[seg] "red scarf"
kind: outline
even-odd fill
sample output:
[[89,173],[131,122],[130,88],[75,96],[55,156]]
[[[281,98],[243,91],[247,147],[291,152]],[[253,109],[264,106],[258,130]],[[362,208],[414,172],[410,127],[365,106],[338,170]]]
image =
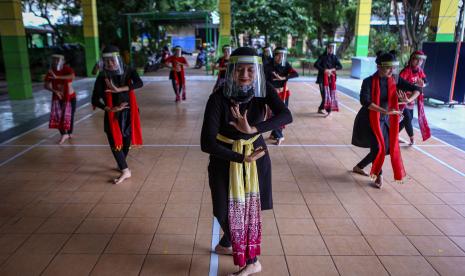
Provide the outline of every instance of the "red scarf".
[[[389,146],[392,166],[394,174],[394,179],[400,181],[406,175],[402,160],[399,144],[398,136],[399,130],[399,115],[389,115],[390,128],[389,129]],[[369,109],[369,119],[371,127],[379,146],[378,154],[373,162],[370,174],[378,176],[381,171],[384,161],[386,153],[385,152],[385,146],[384,139],[380,124],[380,113]],[[388,79],[388,110],[398,110],[399,108],[397,95],[396,93],[397,89],[395,81],[392,77]],[[378,75],[376,72],[372,77],[372,102],[377,105],[380,105],[380,80]]]
[[334,73],[330,75],[325,73],[324,76],[323,82],[325,94],[325,102],[324,106],[325,110],[338,111],[339,111],[337,98],[336,97],[336,73]]
[[[142,146],[143,142],[142,138],[142,134],[140,120],[139,111],[134,90],[130,90],[129,93],[130,101],[129,99],[131,122],[131,144],[134,146]],[[113,137],[114,145],[112,145],[114,149],[118,151],[122,149],[123,143],[122,135],[118,120],[114,113],[115,112],[108,112],[109,126],[112,137]],[[106,105],[110,108],[113,108],[112,94],[114,94],[107,90],[105,94]]]
[[[56,79],[51,78],[49,73],[45,78],[45,82],[51,82],[53,90],[63,91],[63,98],[59,99],[57,95],[53,93],[52,99],[50,116],[49,123],[49,128],[57,129],[61,130],[66,131],[71,129],[72,111],[71,101],[75,94],[70,91],[70,83],[72,83],[72,79],[68,80]],[[67,74],[66,70],[57,71],[53,70],[55,75],[60,75]]]
[[[426,117],[424,109],[424,96],[421,92],[417,99],[418,107],[417,106],[418,116],[418,120],[423,141],[425,141],[431,137],[431,133]],[[415,73],[411,66],[406,66],[400,74],[400,77],[413,84],[420,78],[424,79],[426,76],[423,70],[420,68],[418,68]]]

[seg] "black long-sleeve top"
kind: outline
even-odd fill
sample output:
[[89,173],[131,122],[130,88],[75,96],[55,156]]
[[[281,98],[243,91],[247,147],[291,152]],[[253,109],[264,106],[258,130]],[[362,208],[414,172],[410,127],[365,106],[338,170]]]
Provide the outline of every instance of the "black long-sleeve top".
[[[371,76],[363,80],[360,95],[360,102],[364,108],[368,109],[369,106],[372,102],[372,76]],[[380,102],[379,106],[385,109],[389,108],[388,107],[388,80],[385,76],[384,78],[380,78]],[[421,88],[414,85],[401,78],[399,78],[397,85],[397,89],[408,91],[414,91],[416,90],[421,92]],[[388,115],[381,114],[380,120],[384,121],[388,121]]]
[[[223,94],[220,87],[218,93],[211,94],[206,106],[201,134],[201,150],[214,156],[228,161],[232,161],[241,163],[244,159],[244,155],[232,151],[231,146],[217,140],[217,134],[219,133],[226,137],[234,140],[243,139],[249,139],[258,134],[245,134],[238,131],[230,122],[235,120],[230,111],[231,103]],[[292,117],[291,113],[281,100],[272,86],[268,83],[266,97],[262,98],[255,97],[249,102],[240,105],[241,115],[248,109],[247,117],[249,124],[256,127],[259,133],[263,133],[287,124],[292,123]],[[266,108],[268,104],[274,115],[272,118],[265,120]]]
[[[296,70],[295,71],[288,61],[287,63],[286,61],[285,67],[280,64],[276,64],[273,60],[273,62],[268,64],[265,68],[265,76],[266,80],[272,84],[274,88],[282,88],[286,82],[290,79],[295,78],[299,76]],[[285,77],[285,80],[275,80],[275,75],[274,77],[273,72],[277,73],[280,77]]]
[[333,69],[340,70],[342,69],[342,65],[339,60],[337,56],[333,54],[328,55],[330,54],[324,53],[326,54],[321,55],[314,64],[314,67],[318,70],[318,74],[317,78],[316,83],[321,83],[323,82],[324,72],[326,69]]
[[[127,68],[125,74],[119,75],[108,76],[105,72],[101,72],[98,76],[95,82],[92,97],[92,105],[99,108],[104,109],[106,105],[105,102],[105,95],[106,85],[105,78],[111,78],[112,81],[117,87],[128,86],[130,90],[135,89],[141,88],[143,86],[143,82],[136,71],[131,68]],[[118,106],[124,102],[129,102],[129,91],[118,93],[114,93],[112,96],[113,106]]]

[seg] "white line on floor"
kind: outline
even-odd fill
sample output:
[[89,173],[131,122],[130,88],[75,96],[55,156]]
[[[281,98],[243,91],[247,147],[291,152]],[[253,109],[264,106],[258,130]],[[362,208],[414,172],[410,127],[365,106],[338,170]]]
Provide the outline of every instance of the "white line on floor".
[[[412,147],[414,148],[420,152],[436,161],[442,165],[448,168],[462,176],[465,176],[465,173],[464,173],[438,158],[434,156],[434,155],[423,150],[417,145],[416,145]],[[350,111],[356,114],[358,113],[354,110],[355,109],[350,108],[345,105],[341,103],[341,107],[342,106],[346,108]],[[357,100],[343,93],[338,93],[344,95],[345,97],[357,102],[359,102]],[[447,145],[451,147],[455,148],[457,148],[443,141],[440,141]]]
[[212,231],[211,254],[210,257],[210,261],[209,276],[217,276],[218,272],[218,264],[219,266],[218,254],[215,253],[215,248],[218,243],[219,243],[220,237],[220,226],[216,218],[214,216],[213,220]]
[[[35,148],[39,146],[47,140],[58,134],[56,131],[54,134],[52,134],[33,145],[31,145],[27,148],[1,163],[0,162],[0,167],[1,167],[10,162],[21,156],[26,153]],[[94,115],[96,113],[94,112],[92,113],[87,115],[75,122],[75,126],[76,125],[90,117]]]

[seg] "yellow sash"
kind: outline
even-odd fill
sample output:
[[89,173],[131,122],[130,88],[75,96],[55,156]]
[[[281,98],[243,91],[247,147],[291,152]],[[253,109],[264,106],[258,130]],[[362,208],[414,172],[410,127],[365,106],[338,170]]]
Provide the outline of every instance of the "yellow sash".
[[[229,179],[229,198],[239,202],[245,202],[246,195],[255,194],[259,195],[259,185],[256,161],[251,162],[245,162],[241,163],[235,162],[230,162]],[[244,154],[244,156],[248,156],[253,153],[254,149],[253,144],[259,137],[261,135],[257,135],[247,140],[240,139],[238,140],[232,140],[220,134],[218,134],[216,138],[220,141],[228,144],[232,144],[232,150],[240,154]],[[245,166],[245,175],[244,173],[243,166]]]

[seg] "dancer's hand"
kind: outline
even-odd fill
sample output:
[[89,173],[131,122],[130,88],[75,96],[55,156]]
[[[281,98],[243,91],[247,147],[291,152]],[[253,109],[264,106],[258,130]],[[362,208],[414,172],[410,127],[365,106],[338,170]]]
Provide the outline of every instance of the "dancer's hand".
[[286,78],[281,76],[275,72],[272,72],[273,76],[274,74],[275,79],[273,80],[279,80],[279,81],[287,79]]
[[54,90],[53,93],[60,99],[58,100],[62,100],[64,96],[64,93],[58,90]]
[[119,106],[118,106],[110,108],[111,107],[105,107],[105,111],[110,112],[118,112],[123,110],[129,108],[129,104],[126,102],[121,103]]
[[49,73],[51,78],[53,79],[57,79],[57,75],[52,71],[54,70],[49,70],[49,72],[47,73]]
[[396,92],[398,97],[399,103],[408,103],[410,102],[409,98],[405,92],[401,90],[399,90]]
[[258,148],[254,150],[254,152],[248,156],[245,156],[244,158],[244,162],[252,162],[257,160],[264,156],[266,154],[266,150],[262,147],[258,147]]
[[114,85],[112,81],[110,79],[106,78],[105,80],[108,91],[109,90],[113,93],[119,93],[120,91],[120,89]]
[[423,79],[422,78],[418,78],[416,82],[416,86],[421,87],[425,87],[425,83]]
[[241,114],[239,109],[239,105],[234,105],[236,106],[231,107],[231,112],[236,121],[231,121],[230,124],[236,128],[239,131],[246,134],[253,134],[258,132],[256,128],[249,125],[247,118],[247,109],[244,113],[244,115]]
[[402,115],[402,112],[399,110],[389,110],[391,111],[387,111],[386,114],[387,115]]

